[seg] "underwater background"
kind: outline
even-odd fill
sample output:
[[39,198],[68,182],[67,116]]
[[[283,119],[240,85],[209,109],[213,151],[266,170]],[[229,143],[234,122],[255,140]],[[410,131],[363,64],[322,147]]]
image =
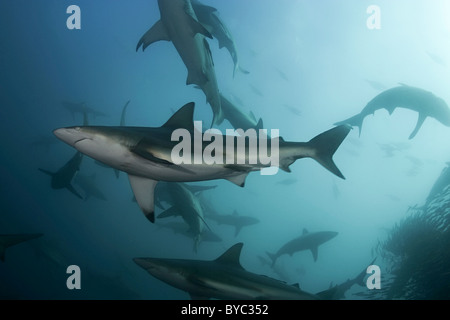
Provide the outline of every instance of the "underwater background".
[[[52,135],[53,129],[83,124],[83,115],[65,109],[63,102],[82,103],[106,115],[90,116],[89,125],[119,125],[122,109],[128,101],[126,125],[159,127],[179,108],[190,101],[196,102],[195,119],[210,124],[212,113],[202,91],[186,83],[187,69],[171,42],[162,41],[136,52],[138,40],[160,17],[157,1],[148,0],[118,1],[4,0],[0,2],[0,172],[0,234],[43,233],[42,237],[7,248],[5,261],[0,263],[0,299],[189,299],[189,295],[152,277],[133,262],[134,257],[152,257],[209,260],[215,259],[235,243],[244,242],[240,263],[248,271],[273,277],[291,284],[298,283],[304,291],[316,293],[355,277],[373,262],[381,268],[381,290],[354,285],[343,299],[449,299],[450,258],[446,249],[450,243],[448,224],[450,189],[442,189],[428,206],[424,206],[431,189],[450,159],[450,128],[428,117],[415,138],[407,139],[417,122],[417,112],[397,108],[391,115],[384,109],[365,119],[361,134],[354,128],[334,155],[334,160],[346,179],[340,179],[311,159],[301,159],[291,166],[291,174],[281,171],[270,177],[251,172],[243,189],[223,179],[196,183],[216,187],[202,194],[218,214],[238,214],[256,218],[260,222],[244,228],[235,236],[235,228],[208,220],[209,227],[222,241],[202,241],[195,253],[191,239],[163,227],[164,223],[181,219],[148,221],[134,201],[127,175],[122,172],[116,177],[112,169],[101,167],[87,156],[83,158],[78,175],[92,178],[104,197],[81,200],[65,189],[52,190],[49,176],[37,169],[56,171],[72,157],[75,151]],[[290,141],[307,141],[318,134],[332,128],[334,123],[361,111],[370,100],[384,90],[402,83],[426,89],[450,103],[450,29],[448,1],[281,0],[203,0],[202,3],[215,7],[234,38],[242,67],[250,73],[233,72],[233,62],[226,48],[220,49],[215,39],[209,39],[219,90],[245,111],[263,119],[265,128],[278,130],[283,138]],[[307,250],[279,257],[276,271],[261,261],[288,241],[302,234],[304,228],[310,231],[336,231],[339,235],[319,247],[317,262]],[[81,8],[81,30],[68,30],[66,8],[74,4]],[[66,285],[69,265],[78,265],[81,271],[81,290],[69,290]],[[380,30],[367,27],[369,5],[377,5],[381,11]],[[231,125],[225,120],[218,128],[224,132]]]

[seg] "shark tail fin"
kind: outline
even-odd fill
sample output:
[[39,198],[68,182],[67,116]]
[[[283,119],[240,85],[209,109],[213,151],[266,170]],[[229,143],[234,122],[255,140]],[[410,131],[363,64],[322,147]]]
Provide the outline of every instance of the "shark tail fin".
[[334,123],[334,125],[338,126],[343,125],[349,125],[353,127],[358,127],[359,133],[359,137],[361,134],[364,117],[360,114],[358,114],[354,116],[342,121]]
[[338,168],[334,162],[332,158],[334,154],[343,141],[351,130],[350,126],[342,125],[322,133],[315,137],[307,143],[314,151],[312,157],[324,167],[334,174],[343,179],[345,178]]

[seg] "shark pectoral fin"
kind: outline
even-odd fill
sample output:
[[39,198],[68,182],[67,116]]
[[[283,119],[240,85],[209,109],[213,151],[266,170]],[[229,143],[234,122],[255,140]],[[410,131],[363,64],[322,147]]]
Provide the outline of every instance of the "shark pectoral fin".
[[165,218],[173,216],[177,216],[181,215],[181,214],[180,210],[176,207],[173,206],[168,209],[164,211],[160,214],[159,213],[158,218]]
[[150,220],[153,224],[155,220],[154,211],[154,190],[156,185],[158,181],[142,177],[132,175],[128,175],[131,186],[137,202],[139,206],[149,221]]
[[318,246],[311,248],[311,251],[313,256],[314,262],[316,262],[318,257]]
[[76,191],[72,185],[68,185],[66,188],[76,196],[81,199],[83,200],[83,197]]
[[245,172],[238,175],[230,176],[232,177],[228,177],[225,179],[241,187],[244,187],[245,185],[245,180],[248,174],[248,172]]
[[136,50],[137,52],[139,48],[142,45],[143,52],[150,44],[162,40],[169,41],[171,40],[167,31],[161,20],[159,20],[142,36],[137,45]]
[[152,153],[151,144],[152,143],[148,143],[145,139],[142,139],[135,147],[131,148],[130,149],[131,152],[143,158],[153,162],[156,163],[166,165],[173,165],[173,163],[172,162],[162,158],[160,158],[156,156]]
[[410,139],[414,138],[417,133],[423,124],[427,116],[423,115],[424,114],[419,113],[419,115],[417,123],[415,128],[411,134],[410,133],[409,139]]
[[193,37],[198,33],[202,34],[202,35],[211,39],[213,39],[213,37],[211,34],[201,23],[191,16],[192,15],[187,14],[188,18],[188,23],[190,28],[191,28]]

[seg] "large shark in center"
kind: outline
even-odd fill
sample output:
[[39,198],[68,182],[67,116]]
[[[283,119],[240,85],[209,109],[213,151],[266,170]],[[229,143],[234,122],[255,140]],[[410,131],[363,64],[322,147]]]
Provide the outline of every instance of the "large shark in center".
[[[191,102],[182,107],[162,127],[94,126],[79,126],[55,129],[54,134],[60,139],[84,154],[117,169],[128,173],[130,182],[137,201],[141,209],[150,221],[154,222],[154,189],[158,181],[186,182],[203,181],[219,179],[225,179],[243,187],[248,174],[253,171],[258,171],[272,165],[260,163],[252,164],[247,160],[253,151],[246,142],[243,150],[233,153],[235,158],[244,159],[246,164],[214,163],[207,163],[203,157],[200,163],[174,163],[172,159],[172,152],[179,142],[171,140],[174,130],[181,129],[191,134],[195,150],[195,136],[199,133],[194,128],[193,114],[195,104]],[[308,157],[314,159],[331,172],[344,179],[344,177],[333,161],[332,157],[351,129],[349,126],[338,126],[320,134],[308,142],[289,142],[279,138],[271,138],[279,141],[278,153],[279,157],[277,166],[286,172],[290,172],[289,166],[299,159]],[[202,155],[211,144],[202,140],[200,144]],[[225,136],[224,143],[230,139],[236,141],[237,136]],[[223,149],[223,156],[226,157],[227,150],[226,145]],[[195,157],[199,154],[195,151],[191,155]],[[266,150],[271,151],[271,142]]]
[[161,17],[142,37],[137,44],[136,51],[142,46],[143,50],[153,43],[161,40],[170,41],[172,42],[188,70],[187,85],[194,84],[200,87],[205,94],[213,112],[213,120],[212,125],[220,125],[223,121],[223,116],[217,81],[215,73],[213,60],[209,45],[205,37],[213,38],[212,36],[202,24],[198,22],[196,15],[189,0],[158,0],[158,4]]
[[320,296],[306,292],[301,290],[298,285],[289,285],[284,282],[274,279],[264,275],[259,275],[245,270],[240,263],[240,256],[243,245],[242,243],[237,243],[231,247],[217,259],[210,261],[179,259],[143,258],[133,258],[134,262],[156,278],[170,285],[189,293],[192,299],[208,299],[213,298],[217,299],[242,300],[321,300]]
[[335,125],[347,124],[359,127],[359,133],[361,133],[362,126],[364,118],[368,115],[373,114],[378,110],[385,108],[391,115],[396,108],[405,108],[418,112],[418,120],[415,128],[410,135],[409,139],[414,138],[428,116],[434,118],[443,124],[450,127],[450,109],[445,101],[441,98],[426,90],[402,84],[402,85],[384,91],[372,99],[359,114],[345,120],[335,123]]

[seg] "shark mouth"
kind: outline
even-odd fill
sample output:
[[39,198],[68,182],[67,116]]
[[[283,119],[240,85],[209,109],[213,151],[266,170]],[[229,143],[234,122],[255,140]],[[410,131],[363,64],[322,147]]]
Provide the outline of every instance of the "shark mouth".
[[77,143],[84,141],[85,140],[92,140],[92,139],[84,137],[80,139],[75,141],[74,143],[74,147]]

